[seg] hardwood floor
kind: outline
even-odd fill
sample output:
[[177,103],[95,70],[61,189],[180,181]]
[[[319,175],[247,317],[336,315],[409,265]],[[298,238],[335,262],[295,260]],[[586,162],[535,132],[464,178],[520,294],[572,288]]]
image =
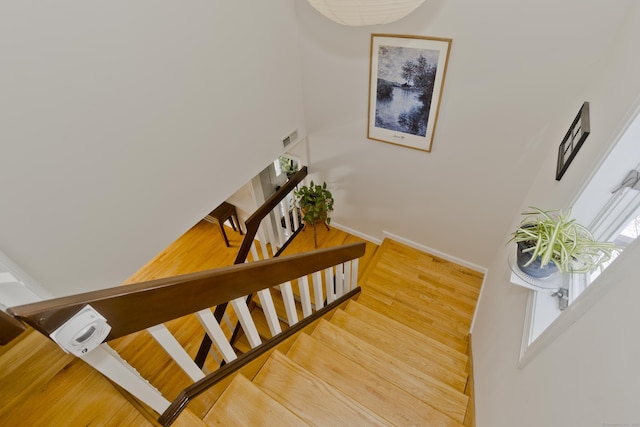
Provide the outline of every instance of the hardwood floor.
[[[35,331],[29,330],[8,345],[0,347],[0,426],[49,426],[53,425],[78,426],[139,426],[152,425],[115,386],[80,360],[65,353],[51,341]],[[226,247],[216,225],[202,220],[155,257],[122,284],[128,284],[232,265],[243,236],[227,228],[230,247]],[[147,332],[143,331],[108,343],[116,349],[145,376],[155,384],[162,384],[159,388],[168,398],[173,398],[191,382],[165,353]],[[194,315],[167,323],[168,327],[193,358],[196,354],[203,331]],[[318,229],[319,247],[326,247],[361,240],[332,228],[330,232]],[[313,249],[312,233],[306,231],[288,252]],[[191,410],[202,415],[206,413],[214,401],[203,396],[190,405]],[[370,259],[376,245],[368,244],[366,259]],[[190,425],[188,415],[179,417]],[[215,363],[210,362],[209,369],[215,369]],[[361,269],[365,268],[365,263],[361,262]],[[220,393],[212,395],[215,400]],[[149,355],[154,356],[149,364]]]
[[[363,292],[358,300],[343,306],[341,311],[306,329],[304,338],[293,337],[242,370],[239,375],[227,379],[193,401],[174,425],[256,425],[277,419],[283,425],[317,424],[322,418],[337,415],[343,420],[351,420],[358,425],[406,425],[425,419],[425,425],[471,425],[466,419],[469,396],[462,393],[467,388],[468,356],[468,332],[482,278],[480,274],[386,239],[381,246],[368,242],[365,256],[358,262]],[[30,330],[8,346],[0,347],[0,425],[137,426],[154,425],[112,384],[81,361],[64,353],[48,339]],[[226,247],[215,225],[202,220],[123,283],[127,284],[232,265],[243,236],[228,229],[227,233],[231,247]],[[173,399],[190,381],[145,331],[110,342],[132,365],[151,380],[168,399]],[[203,330],[193,314],[166,324],[192,357],[196,354]],[[333,228],[317,227],[318,247],[328,247],[363,240]],[[306,401],[338,399],[333,414],[306,413],[293,415],[292,408],[305,406]],[[325,361],[342,359],[341,370],[321,371],[305,362],[310,354],[318,353],[319,345],[326,348]],[[313,230],[306,230],[286,249],[285,254],[313,250]],[[351,334],[363,324],[370,326],[372,322],[386,334],[380,349],[379,337]],[[256,402],[246,407],[228,403],[238,393],[256,395]],[[372,389],[399,390],[391,395],[399,399],[397,408],[393,406],[389,396],[364,396]],[[367,380],[359,384],[340,384],[337,380],[355,372]],[[304,396],[282,395],[283,381]],[[305,390],[312,390],[326,397],[305,396]],[[206,366],[212,371],[218,365],[211,359]],[[377,408],[377,412],[364,408],[370,404]],[[280,396],[272,408],[268,402]],[[268,410],[269,417],[256,417]],[[363,357],[370,360],[365,364],[358,363]],[[369,356],[365,357],[358,351],[366,351]],[[273,377],[266,375],[269,370],[275,373]],[[354,394],[363,398],[351,400]],[[209,411],[214,404],[218,411]]]

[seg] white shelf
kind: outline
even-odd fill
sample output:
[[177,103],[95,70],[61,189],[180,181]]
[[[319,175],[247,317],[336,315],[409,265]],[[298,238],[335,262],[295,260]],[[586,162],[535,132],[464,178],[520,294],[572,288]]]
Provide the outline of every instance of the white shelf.
[[520,286],[539,292],[549,295],[553,294],[559,289],[567,286],[567,278],[565,274],[557,272],[545,278],[535,278],[523,272],[517,265],[515,261],[515,253],[508,260],[511,272],[511,276],[510,280],[512,284]]

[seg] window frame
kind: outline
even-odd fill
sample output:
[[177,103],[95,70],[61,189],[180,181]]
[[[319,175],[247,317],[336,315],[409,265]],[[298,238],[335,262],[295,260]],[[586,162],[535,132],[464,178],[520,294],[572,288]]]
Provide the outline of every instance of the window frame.
[[[603,297],[613,286],[604,286],[603,283],[610,283],[612,277],[616,275],[620,264],[624,264],[630,252],[635,252],[640,245],[640,238],[636,238],[628,247],[623,250],[613,262],[593,279],[586,274],[578,274],[562,273],[568,276],[565,281],[569,290],[569,305],[563,312],[557,306],[558,302],[557,298],[546,293],[530,289],[527,301],[518,367],[523,368]],[[626,150],[632,151],[638,145],[631,141],[640,126],[640,97],[635,103],[636,109],[626,122],[619,134],[574,200],[571,205],[574,209],[578,204],[578,210],[573,212],[581,223],[587,224],[597,240],[611,240],[640,212],[640,191],[629,188],[622,188],[605,198],[601,187],[600,194],[597,198],[600,207],[594,209],[590,192],[594,181],[597,187],[599,174],[608,172],[601,169],[608,161]],[[580,211],[580,207],[590,205],[587,213]],[[637,165],[636,170],[640,170],[640,165]],[[635,132],[629,132],[633,127]],[[624,170],[625,175],[629,170]]]

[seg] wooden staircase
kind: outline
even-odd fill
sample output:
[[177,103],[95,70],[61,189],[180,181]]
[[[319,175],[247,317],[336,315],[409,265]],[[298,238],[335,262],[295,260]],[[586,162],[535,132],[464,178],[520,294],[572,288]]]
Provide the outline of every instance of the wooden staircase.
[[[473,426],[472,382],[468,332],[482,281],[482,274],[386,239],[380,247],[370,244],[360,265],[362,293],[356,301],[350,301],[281,344],[195,399],[177,419],[174,426],[347,425]],[[63,353],[53,342],[31,330],[7,346],[0,347],[0,425],[106,425],[131,426],[158,425],[149,416],[149,409],[124,393],[82,361]],[[185,375],[178,370],[165,371],[167,363],[164,357],[157,364],[144,368],[169,381],[167,396],[175,395],[182,385],[171,379]],[[320,243],[339,244],[357,239],[333,228],[327,236],[319,235]],[[149,338],[128,343],[129,351],[142,355],[142,348],[158,346]],[[178,335],[201,337],[199,329],[177,324],[169,327]],[[262,335],[269,339],[266,325],[257,323]],[[211,249],[205,248],[202,259],[210,259]],[[241,339],[235,346],[240,352],[244,351]],[[152,353],[160,360],[161,350]],[[165,265],[168,252],[161,254]],[[197,340],[189,351],[196,352]],[[120,341],[134,340],[133,335]]]
[[376,253],[360,283],[363,289],[361,296],[301,333],[287,346],[273,352],[260,368],[248,375],[236,375],[204,418],[205,424],[217,426],[328,425],[473,426],[473,410],[470,406],[468,334],[482,280],[482,274],[386,239]]

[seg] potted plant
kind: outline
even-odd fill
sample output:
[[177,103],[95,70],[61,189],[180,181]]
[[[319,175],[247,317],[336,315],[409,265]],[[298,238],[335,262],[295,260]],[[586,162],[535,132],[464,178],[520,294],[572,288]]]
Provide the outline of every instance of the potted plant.
[[316,184],[312,180],[308,186],[305,185],[294,191],[295,203],[300,208],[303,222],[307,225],[311,225],[314,230],[314,245],[317,249],[316,225],[323,223],[329,229],[328,225],[331,221],[329,214],[333,209],[334,200],[332,194],[327,188],[326,181],[322,185]]
[[292,159],[282,156],[280,156],[278,160],[281,171],[287,175],[287,178],[289,178],[299,171],[298,167],[298,163]]
[[523,212],[524,218],[512,235],[511,241],[517,242],[517,265],[524,272],[534,278],[542,278],[547,277],[557,271],[580,273],[588,272],[609,260],[618,249],[616,245],[610,242],[602,242],[596,241],[590,231],[569,217],[569,213],[558,210],[544,210],[530,206],[531,211]]

